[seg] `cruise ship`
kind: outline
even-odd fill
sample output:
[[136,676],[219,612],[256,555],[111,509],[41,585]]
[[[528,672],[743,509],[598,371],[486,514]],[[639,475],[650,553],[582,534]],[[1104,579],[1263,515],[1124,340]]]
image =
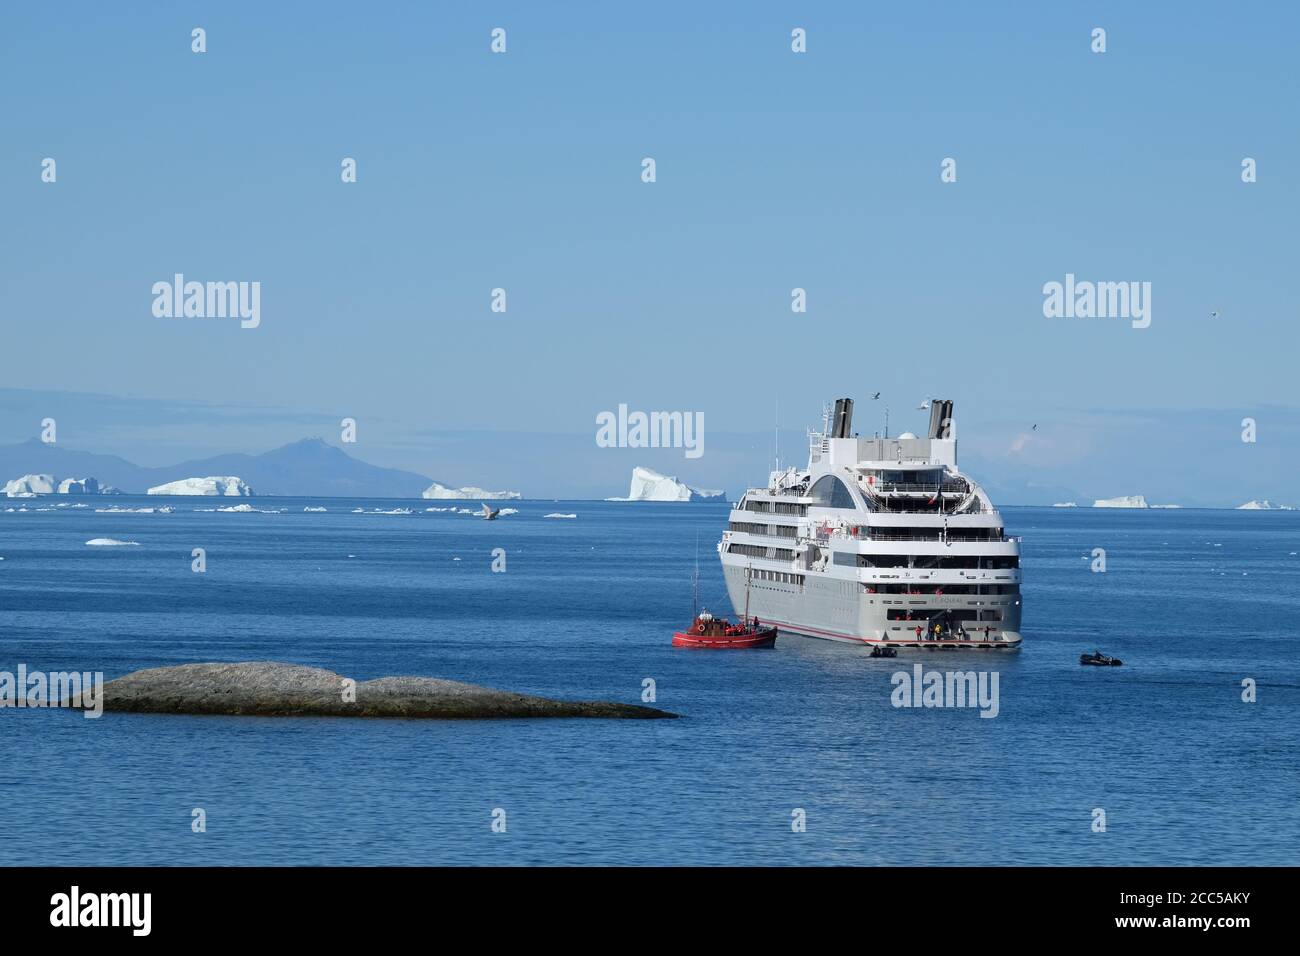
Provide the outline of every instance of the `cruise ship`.
[[785,632],[851,643],[930,649],[1015,649],[1021,644],[1020,540],[1006,535],[1003,520],[981,487],[957,468],[952,401],[932,400],[927,438],[906,432],[894,437],[861,438],[852,432],[853,399],[841,398],[825,411],[822,432],[811,432],[808,468],[772,471],[767,487],[749,489],[729,514],[729,526],[718,545],[730,599],[738,614],[748,601],[749,614]]

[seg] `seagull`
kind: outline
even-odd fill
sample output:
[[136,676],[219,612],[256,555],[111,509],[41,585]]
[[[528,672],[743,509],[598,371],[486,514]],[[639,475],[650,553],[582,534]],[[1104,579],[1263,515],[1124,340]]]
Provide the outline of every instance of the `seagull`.
[[1036,425],[1038,424],[1034,424],[1031,430],[1036,430],[1038,426]]
[[1217,311],[1212,311],[1210,315],[1211,318],[1217,318],[1219,317],[1221,313],[1220,312],[1216,310]]
[[499,509],[493,509],[485,503],[481,503],[482,509],[481,513],[480,513],[484,520],[495,520],[499,514]]
[[928,398],[920,403],[917,407],[918,410],[929,410],[931,402]]
[[880,392],[876,392],[871,396],[871,400],[877,400],[880,398],[881,394]]

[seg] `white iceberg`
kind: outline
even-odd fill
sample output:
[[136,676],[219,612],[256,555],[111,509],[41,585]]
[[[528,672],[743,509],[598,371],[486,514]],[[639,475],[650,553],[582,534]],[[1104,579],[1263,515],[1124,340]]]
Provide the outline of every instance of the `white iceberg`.
[[314,513],[327,512],[328,509],[325,507],[316,507],[308,506],[303,509],[305,513]]
[[577,515],[574,513],[557,513],[551,513],[544,515],[545,518],[560,519],[576,519]]
[[1074,508],[1078,507],[1076,502],[1070,501],[1072,502],[1066,502],[1052,504],[1054,508]]
[[472,486],[455,489],[449,488],[435,481],[422,494],[423,499],[449,500],[489,499],[494,500],[516,500],[522,497],[520,493],[515,491],[490,491]]
[[1176,504],[1152,504],[1148,507],[1152,509],[1179,509],[1183,506]]
[[1273,503],[1268,499],[1255,499],[1237,507],[1236,510],[1294,510],[1293,506],[1282,505]]
[[1135,508],[1144,509],[1149,507],[1143,495],[1136,495],[1132,496],[1124,496],[1107,499],[1096,499],[1092,507],[1097,508]]
[[80,479],[66,478],[59,482],[57,493],[61,495],[74,494],[84,494],[91,495],[100,493],[100,487],[97,479],[90,477]]
[[45,474],[29,474],[16,479],[8,481],[4,488],[4,494],[8,497],[31,497],[39,495],[56,493],[56,480],[53,475]]
[[139,546],[139,543],[134,541],[125,541],[109,538],[93,538],[84,543],[88,546]]
[[246,497],[252,495],[252,489],[240,478],[233,476],[221,477],[217,475],[201,478],[187,478],[148,488],[147,495],[225,496]]
[[676,501],[681,502],[699,499],[710,499],[724,497],[724,492],[716,490],[700,489],[689,486],[673,477],[663,475],[645,467],[637,466],[633,470],[628,497],[605,499],[609,501]]

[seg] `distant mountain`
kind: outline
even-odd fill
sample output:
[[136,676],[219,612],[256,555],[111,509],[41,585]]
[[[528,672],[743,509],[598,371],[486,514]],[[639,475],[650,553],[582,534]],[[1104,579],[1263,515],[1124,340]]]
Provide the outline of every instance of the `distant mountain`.
[[68,478],[93,477],[126,493],[143,494],[151,487],[188,478],[216,475],[239,476],[259,495],[418,498],[433,479],[415,473],[370,465],[321,440],[308,438],[261,454],[226,454],[164,467],[141,467],[116,456],[76,451],[33,439],[20,444],[0,447],[0,481],[27,474],[46,473]]

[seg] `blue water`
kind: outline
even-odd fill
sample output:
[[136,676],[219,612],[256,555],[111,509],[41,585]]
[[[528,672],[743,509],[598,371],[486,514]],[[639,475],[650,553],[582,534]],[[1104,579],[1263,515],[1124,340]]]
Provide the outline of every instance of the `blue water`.
[[[713,545],[726,521],[726,506],[529,501],[492,524],[453,512],[425,513],[431,502],[253,500],[282,514],[196,512],[231,502],[178,498],[173,514],[102,514],[35,501],[0,502],[0,670],[101,670],[110,678],[141,668],[192,661],[270,659],[320,666],[360,679],[399,674],[433,675],[547,695],[640,702],[644,678],[655,679],[658,706],[685,715],[680,721],[430,721],[242,718],[107,714],[93,721],[63,710],[0,710],[0,845],[29,852],[8,862],[63,864],[820,864],[1297,864],[1300,833],[1300,663],[1300,513],[1005,509],[1009,532],[1024,535],[1024,649],[1015,654],[902,652],[897,660],[871,660],[861,648],[784,636],[773,651],[709,652],[672,650],[669,633],[690,619],[690,574],[698,538],[704,602],[721,609],[724,591]],[[890,675],[919,661],[928,668],[999,671],[1000,716],[983,720],[974,709],[898,709],[890,705]],[[1078,653],[1096,647],[1126,660],[1120,669],[1081,668]],[[157,507],[158,498],[82,499],[97,507]],[[86,547],[96,536],[138,541],[139,547]],[[1088,571],[1093,547],[1107,549],[1107,573]],[[1241,679],[1258,681],[1258,703],[1241,702]],[[207,549],[207,573],[190,571],[194,547]],[[353,514],[351,509],[402,507],[412,515]],[[492,549],[506,549],[507,572],[491,572]],[[191,832],[192,809],[206,811],[207,832]],[[506,833],[491,832],[493,809],[505,809]],[[1107,832],[1092,832],[1093,808],[1105,809]],[[793,810],[806,812],[806,832],[792,831]]]

